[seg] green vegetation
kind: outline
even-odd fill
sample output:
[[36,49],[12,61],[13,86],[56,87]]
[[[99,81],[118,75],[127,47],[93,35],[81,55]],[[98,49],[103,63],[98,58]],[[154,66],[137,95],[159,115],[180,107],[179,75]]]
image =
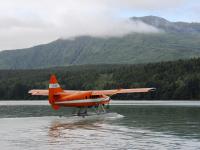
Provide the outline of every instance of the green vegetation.
[[113,99],[155,99],[170,100],[174,99],[181,100],[186,99],[191,100],[196,99],[200,99],[200,59],[193,59],[189,60],[182,60],[171,62],[165,62],[145,64],[135,65],[129,65],[131,64],[123,65],[88,65],[74,66],[55,68],[36,70],[0,70],[0,100],[13,99],[44,99],[44,97],[34,97],[27,94],[28,90],[33,89],[48,89],[48,81],[51,74],[54,73],[56,74],[61,85],[65,89],[83,90],[96,89],[107,89],[124,88],[147,87],[153,87],[158,88],[156,92],[145,94],[126,94],[113,96]]
[[123,37],[113,38],[102,38],[88,37],[86,36],[82,37],[78,37],[73,40],[62,40],[60,39],[51,43],[34,47],[28,49],[8,51],[4,51],[0,52],[0,69],[24,69],[43,68],[59,66],[79,65],[86,64],[133,64],[154,62],[167,61],[182,59],[188,59],[200,56],[200,34],[180,34],[174,33],[142,34],[138,34],[134,33]]

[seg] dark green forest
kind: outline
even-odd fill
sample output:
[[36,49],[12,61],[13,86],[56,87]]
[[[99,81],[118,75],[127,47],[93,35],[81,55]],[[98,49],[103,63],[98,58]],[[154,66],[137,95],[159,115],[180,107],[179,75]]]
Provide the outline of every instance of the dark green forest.
[[29,95],[28,92],[31,89],[48,89],[48,81],[51,74],[56,74],[60,84],[64,89],[77,90],[102,89],[128,88],[149,87],[155,87],[157,90],[154,92],[144,94],[122,94],[116,95],[111,98],[116,99],[124,99],[129,100],[133,99],[138,100],[196,100],[200,99],[200,58],[196,59],[185,60],[181,60],[170,62],[164,62],[134,65],[126,64],[121,65],[117,64],[109,65],[85,65],[73,66],[54,68],[45,69],[29,70],[0,70],[0,100],[18,100],[47,99],[47,97],[37,97]]

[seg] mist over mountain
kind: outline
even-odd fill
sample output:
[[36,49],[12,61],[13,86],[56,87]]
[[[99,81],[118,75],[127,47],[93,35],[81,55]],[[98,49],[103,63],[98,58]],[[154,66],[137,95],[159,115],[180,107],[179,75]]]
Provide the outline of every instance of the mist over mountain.
[[156,28],[161,31],[157,33],[131,33],[121,37],[111,37],[103,38],[97,37],[83,36],[77,37],[73,39],[59,39],[50,43],[29,48],[23,49],[4,51],[0,52],[0,69],[23,69],[44,68],[56,66],[66,66],[70,65],[91,64],[132,64],[154,62],[173,60],[182,59],[186,59],[200,56],[200,23],[171,22],[163,18],[158,17],[154,16],[147,16],[143,17],[132,17],[131,20],[136,21],[142,22],[146,24]]
[[195,23],[179,22],[171,22],[163,18],[155,16],[146,16],[142,17],[132,17],[131,19],[135,21],[141,21],[147,24],[162,30],[169,33],[190,33],[188,34],[195,33],[200,33],[200,23]]

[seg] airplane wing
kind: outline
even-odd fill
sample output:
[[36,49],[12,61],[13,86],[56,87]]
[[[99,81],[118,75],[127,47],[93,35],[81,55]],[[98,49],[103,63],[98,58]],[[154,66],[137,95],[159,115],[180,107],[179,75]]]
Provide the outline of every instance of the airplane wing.
[[[143,93],[148,92],[155,91],[155,88],[135,88],[131,89],[121,89],[105,90],[91,90],[93,96],[94,95],[106,95],[110,96],[115,94],[130,93]],[[48,96],[49,93],[48,90],[36,89],[32,89],[34,90],[30,90],[28,93],[32,95],[44,96]],[[68,95],[72,94],[84,92],[90,92],[90,90],[86,91],[70,90],[64,90],[64,92],[60,93],[56,93],[59,94],[70,94]]]
[[130,93],[144,93],[148,92],[155,91],[155,88],[134,88],[132,89],[121,89],[107,90],[94,90],[92,93],[92,95],[101,95],[101,94],[110,96],[115,94]]
[[[43,96],[48,96],[49,94],[49,90],[37,89],[32,89],[34,90],[30,90],[28,93],[32,95]],[[64,92],[58,94],[67,94],[65,93],[69,94],[73,94],[81,91],[75,90],[64,90]]]

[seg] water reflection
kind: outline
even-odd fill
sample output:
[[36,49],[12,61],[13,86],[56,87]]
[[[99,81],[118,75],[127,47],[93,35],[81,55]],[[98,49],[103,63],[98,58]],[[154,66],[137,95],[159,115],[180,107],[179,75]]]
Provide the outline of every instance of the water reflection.
[[67,131],[72,130],[98,130],[98,128],[101,128],[100,124],[104,122],[102,121],[98,120],[100,121],[82,121],[71,123],[64,123],[61,121],[54,121],[52,122],[50,127],[49,130],[49,136],[52,137],[56,138],[62,136],[64,135],[62,134],[67,134]]
[[[80,117],[62,117],[58,119],[52,121],[49,128],[48,135],[50,138],[50,143],[61,143],[70,141],[73,139],[84,138],[89,139],[92,137],[94,137],[94,139],[104,136],[104,132],[108,132],[105,130],[107,130],[104,126],[109,124],[113,121],[117,119],[123,118],[123,116],[119,114],[115,113],[110,113],[108,114],[100,115],[88,116],[84,118]],[[66,139],[65,140],[65,141],[62,140]]]

